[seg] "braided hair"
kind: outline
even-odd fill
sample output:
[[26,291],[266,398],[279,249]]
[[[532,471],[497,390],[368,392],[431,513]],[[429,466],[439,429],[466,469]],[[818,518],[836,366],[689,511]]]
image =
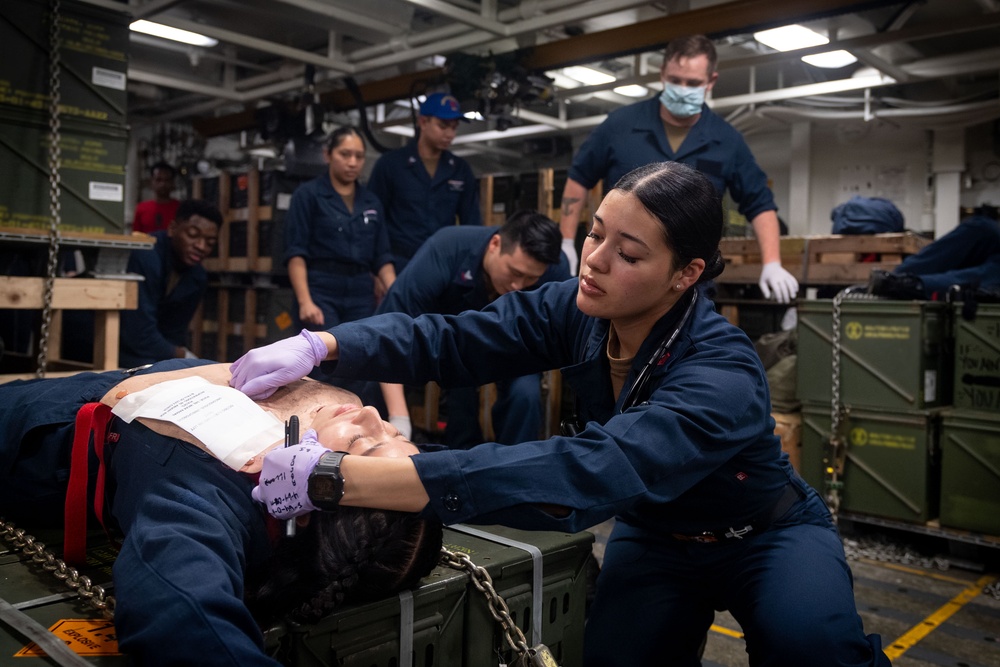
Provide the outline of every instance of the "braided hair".
[[441,524],[424,520],[413,514],[346,506],[342,506],[334,512],[313,512],[307,527],[299,529],[293,538],[283,538],[276,547],[263,581],[247,587],[247,605],[259,622],[267,622],[274,618],[286,616],[297,622],[313,622],[347,603],[377,599],[413,586],[438,563],[443,538]]

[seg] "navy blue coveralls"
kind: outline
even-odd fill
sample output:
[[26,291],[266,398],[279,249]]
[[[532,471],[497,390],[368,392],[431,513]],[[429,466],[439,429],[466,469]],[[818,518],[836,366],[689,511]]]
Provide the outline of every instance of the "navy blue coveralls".
[[[333,187],[328,174],[325,173],[297,188],[292,197],[284,228],[285,250],[285,264],[293,257],[302,257],[307,264],[308,286],[313,302],[322,310],[327,327],[373,315],[376,306],[372,274],[376,274],[391,258],[382,204],[372,191],[357,183],[353,211],[348,210],[342,198]],[[298,316],[298,301],[293,310],[296,329],[304,327]]]
[[661,105],[657,97],[614,110],[588,137],[573,160],[568,176],[590,190],[603,178],[605,191],[609,191],[622,176],[638,167],[655,162],[670,161],[681,162],[696,169],[711,180],[720,196],[728,189],[741,214],[751,221],[762,212],[777,209],[765,174],[759,167],[740,133],[704,105],[699,118],[686,137],[676,153],[671,149],[660,115]]
[[482,225],[478,184],[468,163],[448,150],[442,153],[433,179],[427,172],[417,150],[417,141],[413,140],[403,147],[383,154],[375,164],[368,185],[383,204],[386,210],[389,236],[396,270],[398,275],[421,246],[437,229],[455,225],[456,215],[461,225]]
[[1000,223],[985,215],[974,215],[962,220],[958,227],[904,260],[893,272],[914,274],[920,277],[923,284],[926,298],[930,298],[936,292],[945,293],[952,284],[976,288],[993,289],[1000,288]]
[[[479,310],[488,305],[492,297],[482,263],[491,239],[499,232],[499,227],[474,227],[450,226],[435,232],[421,247],[388,292],[376,313],[399,312],[414,316],[424,313],[457,314],[466,310]],[[533,374],[497,383],[497,399],[491,411],[497,443],[512,444],[539,438],[542,420],[542,410],[539,374]],[[445,433],[445,444],[450,447],[467,447],[483,442],[483,437],[478,418],[478,394],[476,388],[450,388],[447,393],[447,427]],[[561,264],[550,266],[533,287],[552,281],[562,281],[570,277],[567,260],[560,254]]]
[[[116,631],[120,647],[135,663],[149,667],[173,667],[177,665],[279,667],[281,663],[265,655],[262,634],[243,601],[245,576],[264,566],[271,549],[262,506],[249,497],[255,482],[250,476],[234,471],[193,445],[156,434],[137,422],[127,424],[114,418],[106,451],[108,509],[125,537],[113,569]],[[61,522],[75,414],[84,403],[96,401],[126,376],[120,370],[101,373],[83,373],[67,378],[0,384],[0,513],[31,526]],[[179,359],[160,362],[142,373],[172,370],[211,362]],[[93,455],[89,471],[96,475],[97,465]]]
[[[577,435],[505,446],[489,442],[467,450],[430,451],[411,457],[431,501],[424,513],[448,524],[459,522],[498,523],[524,529],[579,531],[617,515],[585,632],[586,666],[698,665],[697,651],[716,610],[729,609],[743,628],[752,665],[772,667],[888,666],[877,635],[865,637],[853,598],[852,579],[836,529],[822,500],[793,471],[774,434],[766,374],[748,337],[715,312],[711,301],[701,297],[672,350],[658,359],[649,359],[680,318],[679,305],[661,319],[641,347],[617,402],[614,398],[606,354],[609,322],[584,315],[576,306],[577,282],[573,280],[502,296],[481,311],[468,311],[458,316],[386,314],[331,329],[339,345],[339,360],[325,363],[335,375],[404,383],[438,380],[455,385],[474,385],[558,367],[577,395],[581,430]],[[651,361],[651,380],[632,408],[622,405],[642,366]],[[566,516],[555,516],[542,508],[553,505],[568,508]]]
[[[127,267],[128,272],[142,275],[145,279],[138,283],[138,309],[121,311],[120,365],[127,368],[173,358],[177,347],[186,346],[189,325],[203,297],[207,282],[207,275],[203,265],[188,266],[177,260],[167,231],[159,231],[152,234],[156,241],[152,249],[131,252]],[[168,293],[168,287],[172,271],[178,275],[178,281]]]

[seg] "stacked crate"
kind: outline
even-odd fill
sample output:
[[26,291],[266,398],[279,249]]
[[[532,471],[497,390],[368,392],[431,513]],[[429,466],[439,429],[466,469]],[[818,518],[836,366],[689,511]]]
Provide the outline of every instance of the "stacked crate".
[[965,304],[956,304],[953,311],[954,359],[954,395],[953,408],[944,412],[941,430],[941,496],[940,521],[943,526],[1000,536],[1000,304],[979,304],[977,309],[967,308]]
[[[845,410],[841,432],[846,449],[840,509],[922,524],[937,516],[940,478],[938,438],[942,409],[951,404],[952,362],[948,306],[943,303],[916,301],[843,300],[840,319],[840,403]],[[797,386],[803,404],[802,423],[801,476],[821,493],[826,493],[826,450],[830,437],[832,417],[832,341],[833,305],[831,300],[806,301],[799,305]]]
[[204,263],[210,275],[210,283],[201,309],[192,323],[192,351],[200,357],[223,361],[233,361],[249,349],[293,335],[292,295],[283,261],[284,247],[284,222],[294,190],[306,179],[288,175],[280,171],[260,171],[253,168],[194,179],[193,196],[217,205],[224,218],[216,249]]
[[[65,0],[60,4],[59,22],[61,41],[59,53],[61,182],[60,193],[62,231],[124,234],[124,197],[127,138],[126,103],[128,20],[125,13],[98,8],[85,3]],[[47,0],[4,0],[0,5],[0,172],[0,228],[48,229],[50,222],[48,149],[49,145],[50,58],[49,43],[51,16]]]

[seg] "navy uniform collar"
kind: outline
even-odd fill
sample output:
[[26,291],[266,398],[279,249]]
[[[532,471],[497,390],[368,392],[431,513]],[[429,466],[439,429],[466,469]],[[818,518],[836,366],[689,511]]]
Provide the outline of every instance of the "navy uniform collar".
[[675,154],[669,144],[660,114],[661,104],[657,96],[639,104],[645,104],[646,108],[642,109],[638,119],[634,126],[633,131],[651,133],[664,155],[671,156],[671,160],[679,160],[711,143],[718,143],[722,140],[713,130],[719,119],[706,104],[702,104],[702,110],[698,120],[689,130],[679,150]]

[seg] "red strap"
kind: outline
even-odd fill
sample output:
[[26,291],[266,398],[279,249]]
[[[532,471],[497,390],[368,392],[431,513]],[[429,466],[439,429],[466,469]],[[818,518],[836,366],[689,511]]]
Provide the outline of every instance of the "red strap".
[[111,415],[109,406],[97,402],[85,404],[77,413],[71,456],[70,474],[64,512],[64,560],[71,565],[84,564],[86,553],[88,471],[89,463],[89,447],[92,433],[96,452],[100,460],[95,498],[95,512],[103,524],[103,505],[104,481],[103,448]]

